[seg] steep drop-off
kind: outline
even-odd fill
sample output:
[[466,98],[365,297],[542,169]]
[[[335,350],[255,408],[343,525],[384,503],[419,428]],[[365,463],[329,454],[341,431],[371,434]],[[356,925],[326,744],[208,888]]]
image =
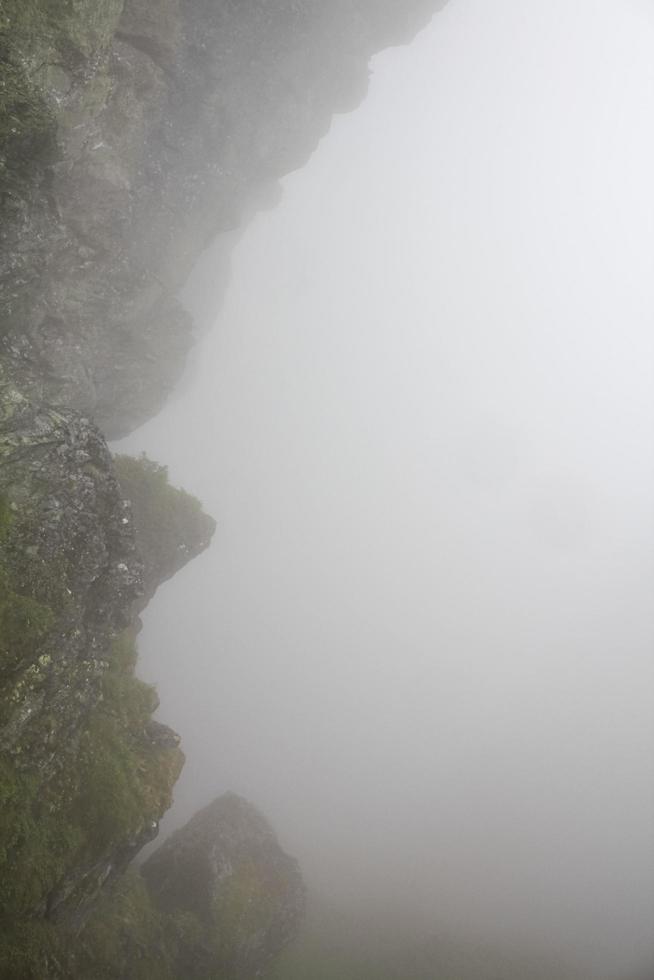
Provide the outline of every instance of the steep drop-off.
[[[178,736],[152,718],[157,696],[135,676],[137,617],[158,586],[208,545],[214,526],[193,498],[168,486],[165,469],[147,460],[112,459],[104,438],[127,432],[155,413],[179,377],[192,339],[192,323],[175,295],[211,238],[238,225],[280,176],[303,164],[337,112],[353,108],[365,94],[370,54],[386,45],[408,40],[438,5],[438,0],[329,0],[1,0],[0,22],[0,977],[15,978],[118,976],[102,949],[102,925],[121,920],[125,976],[188,976],[189,962],[199,963],[196,976],[253,977],[292,934],[301,911],[296,872],[286,865],[293,900],[286,920],[251,960],[240,958],[225,940],[238,917],[239,889],[220,900],[220,915],[179,942],[211,954],[163,963],[129,953],[167,928],[142,878],[122,874],[138,850],[155,835],[183,761]],[[249,859],[254,881],[265,880],[265,854],[252,843],[268,833],[243,807],[236,807],[242,832],[259,857]],[[270,924],[283,922],[284,902],[273,887],[264,903]],[[259,926],[239,921],[250,947]]]
[[91,413],[109,437],[124,433],[154,414],[179,376],[191,339],[190,319],[175,297],[202,249],[220,232],[233,228],[260,188],[303,164],[329,126],[332,114],[353,108],[366,94],[369,56],[384,45],[409,39],[437,4],[432,0],[392,3],[388,0],[252,0],[243,4],[227,0],[61,0],[4,0],[0,22],[0,44],[4,58],[1,180],[3,185],[2,255],[0,259],[2,356],[25,385],[51,403]]

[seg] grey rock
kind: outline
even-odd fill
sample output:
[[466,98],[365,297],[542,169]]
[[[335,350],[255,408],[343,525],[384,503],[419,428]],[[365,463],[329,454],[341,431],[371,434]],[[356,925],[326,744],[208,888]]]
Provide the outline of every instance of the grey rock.
[[142,872],[154,904],[165,914],[193,916],[198,925],[203,938],[180,952],[176,975],[197,979],[219,976],[229,980],[248,980],[262,975],[267,967],[296,935],[304,913],[305,891],[297,862],[283,851],[267,821],[250,803],[232,793],[217,799],[193,817],[184,828],[172,835],[143,865]]
[[42,641],[4,657],[0,695],[0,748],[10,753],[20,755],[44,773],[60,765],[59,750],[74,739],[82,721],[99,697],[99,688],[113,637],[130,623],[136,598],[143,593],[142,564],[130,522],[123,524],[124,515],[129,512],[114,472],[112,457],[99,430],[86,418],[70,411],[33,405],[6,381],[0,389],[0,494],[8,503],[12,517],[1,547],[2,565],[15,591],[37,602],[53,619]]

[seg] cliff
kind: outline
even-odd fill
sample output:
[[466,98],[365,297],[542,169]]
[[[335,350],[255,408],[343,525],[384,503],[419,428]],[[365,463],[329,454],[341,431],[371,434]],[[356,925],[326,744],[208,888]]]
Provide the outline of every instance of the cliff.
[[191,322],[175,296],[202,250],[218,233],[235,227],[261,188],[304,163],[328,128],[333,114],[354,108],[366,93],[369,56],[385,45],[408,40],[433,12],[436,0],[415,0],[400,4],[385,0],[251,0],[245,3],[220,0],[4,0],[0,22],[0,51],[3,55],[2,226],[0,356],[22,383],[50,403],[90,413],[109,437],[127,432],[156,412],[179,376],[192,338]]
[[[117,479],[114,464],[98,429],[78,415],[46,409],[38,412],[14,392],[14,413],[0,427],[0,575],[3,585],[0,618],[0,977],[35,978],[76,976],[67,966],[71,938],[85,925],[100,891],[125,869],[136,853],[156,835],[159,820],[172,801],[172,789],[183,764],[178,735],[152,718],[158,703],[154,690],[135,677],[137,616],[144,595],[153,594],[159,581],[144,574],[149,568],[138,552],[134,514]],[[161,549],[180,566],[207,545],[213,525],[195,502],[190,508],[187,495],[165,484],[168,508],[162,512],[151,489],[150,522],[156,520]],[[168,515],[176,514],[172,525],[190,524],[186,550],[181,553],[177,534],[169,532]],[[131,460],[130,468],[143,468],[148,483],[152,463]]]
[[[245,0],[1,0],[0,22],[0,978],[83,977],[79,948],[88,930],[101,929],[92,914],[99,900],[107,923],[117,914],[113,901],[144,914],[154,935],[163,926],[139,879],[120,877],[134,855],[155,835],[183,761],[178,736],[152,718],[157,696],[135,676],[137,616],[162,582],[208,545],[214,526],[194,499],[168,485],[165,469],[148,460],[113,460],[104,439],[127,432],[156,412],[179,377],[193,336],[192,324],[176,295],[201,252],[216,234],[233,229],[265,199],[279,177],[304,164],[336,113],[351,109],[365,96],[370,55],[387,44],[408,41],[438,5],[438,0]],[[212,967],[215,976],[240,976],[236,958]],[[227,929],[234,913],[227,902],[214,930]],[[101,973],[87,962],[87,976]]]

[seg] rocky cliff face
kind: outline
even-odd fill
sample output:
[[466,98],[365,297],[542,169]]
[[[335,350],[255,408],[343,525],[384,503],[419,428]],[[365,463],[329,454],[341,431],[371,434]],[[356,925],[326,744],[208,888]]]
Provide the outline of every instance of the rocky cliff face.
[[[118,880],[123,911],[143,907],[144,882],[121,886],[118,875],[156,830],[182,763],[178,736],[152,719],[157,697],[134,676],[138,614],[160,583],[207,545],[214,527],[195,501],[167,485],[165,470],[149,461],[112,460],[104,438],[124,433],[155,413],[179,376],[192,338],[192,324],[175,296],[202,250],[216,234],[232,229],[268,195],[277,178],[304,163],[336,113],[353,108],[366,93],[368,57],[383,46],[408,40],[441,0],[85,0],[2,0],[0,21],[0,978],[83,976],[75,945],[61,936],[79,935],[104,884]],[[296,920],[266,877],[266,913],[230,959],[214,938],[231,930],[241,891],[219,901],[222,919],[209,929],[224,958],[210,976],[242,976],[265,954],[256,937],[264,928],[267,949],[277,948]],[[265,834],[242,805],[230,804],[261,844]],[[250,882],[269,865],[264,844],[252,860]],[[158,913],[144,912],[153,938],[160,927]],[[114,976],[106,966],[86,966],[88,976]],[[196,941],[206,946],[208,933],[196,932]],[[148,975],[165,977],[162,965]],[[118,912],[105,906],[106,921]]]
[[[100,889],[120,874],[143,845],[155,836],[183,762],[178,735],[151,717],[158,704],[154,691],[135,676],[137,617],[144,595],[152,595],[159,581],[150,574],[158,569],[139,555],[135,517],[101,433],[90,422],[74,413],[34,407],[8,385],[3,392],[12,409],[0,426],[0,827],[0,976],[4,978],[74,976],[65,966],[66,936],[77,933],[87,920]],[[214,525],[187,495],[170,487],[156,467],[156,487],[151,487],[153,463],[129,461],[150,494],[149,522],[157,533],[167,569],[181,566],[207,545]],[[178,530],[184,525],[189,532],[181,549]],[[145,506],[146,491],[141,486],[140,508]],[[164,510],[157,502],[162,494],[167,502]]]
[[222,978],[249,980],[268,974],[268,966],[295,934],[304,910],[304,889],[296,861],[283,852],[266,820],[247,802],[231,794],[215,800],[172,837],[143,865],[142,874],[129,872],[102,896],[95,915],[82,935],[75,956],[75,975],[88,980],[216,980]]
[[139,609],[143,608],[152,597],[160,584],[174,576],[190,560],[208,547],[215,530],[215,521],[203,512],[200,503],[185,491],[174,488],[169,484],[166,468],[143,456],[137,460],[126,456],[119,456],[114,459],[116,474],[122,494],[129,501],[132,511],[137,550],[143,563],[143,589],[137,603]]
[[6,590],[2,610],[3,684],[1,690],[0,743],[5,751],[23,753],[31,759],[35,750],[52,744],[51,758],[43,757],[41,767],[44,772],[56,763],[56,748],[69,731],[77,729],[90,692],[97,686],[100,666],[112,637],[129,624],[131,606],[142,588],[142,563],[135,548],[129,506],[123,501],[104,439],[95,426],[73,412],[34,405],[7,381],[3,388],[4,417],[0,422],[0,490],[3,508],[1,567]]
[[328,128],[333,114],[353,108],[366,94],[369,56],[384,45],[408,40],[435,8],[436,0],[415,0],[400,4],[384,0],[248,0],[65,0],[5,0],[0,18],[0,49],[5,58],[4,115],[2,246],[2,357],[27,386],[52,403],[91,414],[110,437],[126,432],[155,413],[180,374],[191,339],[190,319],[175,297],[200,252],[217,233],[234,227],[258,189],[303,164]]

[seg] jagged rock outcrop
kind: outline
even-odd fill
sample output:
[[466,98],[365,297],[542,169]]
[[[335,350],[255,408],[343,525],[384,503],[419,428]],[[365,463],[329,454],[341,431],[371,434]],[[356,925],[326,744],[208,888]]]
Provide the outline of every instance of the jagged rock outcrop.
[[164,915],[189,917],[195,924],[196,937],[192,943],[181,943],[177,951],[176,975],[191,980],[205,980],[217,976],[230,980],[247,980],[262,975],[268,965],[295,936],[304,911],[305,891],[297,863],[282,850],[269,824],[251,804],[233,794],[226,794],[203,809],[183,828],[171,836],[143,865],[142,873],[153,903]]
[[[114,460],[121,491],[130,503],[134,520],[137,547],[143,562],[144,592],[138,603],[141,608],[145,606],[159,585],[173,576],[193,557],[197,556],[208,547],[216,528],[215,521],[203,511],[199,501],[191,495],[170,485],[166,468],[143,455],[138,459],[120,455]],[[160,533],[163,526],[166,534]]]
[[[0,388],[0,978],[64,976],[45,955],[48,944],[34,938],[43,935],[57,948],[55,922],[60,935],[80,930],[101,887],[124,870],[134,855],[157,834],[158,821],[172,802],[172,791],[183,762],[178,735],[151,718],[158,702],[154,690],[135,677],[137,616],[145,593],[155,591],[157,567],[140,558],[132,509],[116,476],[113,460],[97,427],[77,413],[35,406],[7,381]],[[157,467],[157,484],[150,516],[150,532],[159,538],[163,555],[174,552],[176,569],[206,547],[214,524],[187,495],[168,486],[162,469]],[[131,465],[134,475],[144,469],[139,508],[145,510],[152,463],[136,459]],[[180,548],[180,531],[186,526],[192,532]]]
[[0,17],[0,53],[4,60],[0,108],[5,110],[0,169],[2,205],[0,272],[0,355],[25,387],[52,404],[89,412],[111,437],[127,431],[156,412],[180,374],[192,336],[189,318],[175,296],[202,250],[216,234],[235,227],[261,187],[302,165],[328,128],[333,114],[353,108],[366,93],[370,55],[387,44],[408,40],[441,0],[414,0],[399,4],[390,0],[247,0],[74,0],[62,5],[43,0],[5,0]]

